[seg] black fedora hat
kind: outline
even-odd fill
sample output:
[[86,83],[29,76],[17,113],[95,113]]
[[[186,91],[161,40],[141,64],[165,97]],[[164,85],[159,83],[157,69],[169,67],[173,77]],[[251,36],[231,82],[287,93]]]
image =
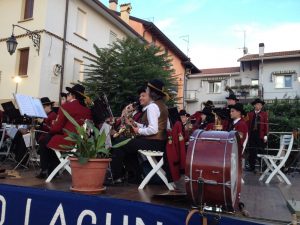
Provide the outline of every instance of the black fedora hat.
[[180,110],[179,113],[180,116],[186,116],[187,114],[186,110]]
[[86,98],[86,96],[84,94],[85,89],[82,85],[78,84],[75,84],[74,86],[70,88],[71,87],[66,87],[66,89],[68,92],[73,94],[77,97],[82,98]]
[[54,101],[49,101],[51,100],[47,97],[42,97],[40,100],[43,106],[44,105],[50,105],[54,104]]
[[258,103],[261,103],[263,106],[265,103],[265,102],[259,98],[257,98],[252,102],[250,103],[253,105],[254,105]]
[[237,98],[235,94],[229,94],[229,96],[225,98],[227,99],[236,100],[234,101],[239,101],[239,99]]
[[230,109],[234,109],[240,112],[241,112],[242,115],[246,115],[246,113],[244,109],[243,104],[239,103],[234,104],[236,105],[230,105],[229,107]]
[[157,79],[152,79],[154,80],[150,80],[147,85],[149,88],[158,94],[162,96],[166,96],[167,95],[164,91],[164,84],[161,80]]
[[214,107],[214,105],[212,101],[210,100],[207,101],[202,104],[206,107]]

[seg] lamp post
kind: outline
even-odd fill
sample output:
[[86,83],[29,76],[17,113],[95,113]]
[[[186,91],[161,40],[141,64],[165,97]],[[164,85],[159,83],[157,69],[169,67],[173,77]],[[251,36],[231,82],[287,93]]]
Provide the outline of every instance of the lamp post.
[[12,33],[11,37],[8,38],[6,42],[7,44],[7,49],[11,56],[14,53],[17,47],[18,43],[15,36],[14,35],[14,28],[17,27],[18,27],[26,31],[27,34],[32,41],[34,46],[39,54],[40,47],[40,43],[41,35],[37,33],[39,32],[29,30],[21,26],[13,24],[12,27]]
[[18,89],[18,85],[22,80],[20,76],[15,76],[13,79],[16,84],[15,94],[17,94]]

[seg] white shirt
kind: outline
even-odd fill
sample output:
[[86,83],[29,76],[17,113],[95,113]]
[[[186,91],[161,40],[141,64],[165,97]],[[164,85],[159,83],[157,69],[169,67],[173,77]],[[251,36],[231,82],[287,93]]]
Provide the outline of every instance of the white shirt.
[[138,133],[141,135],[148,136],[153,135],[158,133],[158,119],[160,116],[160,111],[158,105],[153,102],[150,103],[150,104],[143,108],[143,111],[146,111],[147,115],[148,122],[148,126],[146,128],[143,124],[137,123],[136,123],[139,128]]
[[238,118],[233,121],[233,125],[234,125],[242,118]]

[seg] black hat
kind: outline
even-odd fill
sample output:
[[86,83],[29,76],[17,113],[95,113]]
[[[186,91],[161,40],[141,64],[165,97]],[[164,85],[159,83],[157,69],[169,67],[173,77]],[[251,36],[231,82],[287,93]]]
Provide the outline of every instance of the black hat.
[[231,99],[237,101],[239,101],[239,98],[238,100],[235,94],[229,94],[229,96],[225,98],[227,99]]
[[67,97],[67,93],[63,92],[61,92],[60,95],[60,97],[65,97],[66,98]]
[[147,85],[150,89],[154,91],[158,94],[162,96],[166,96],[166,93],[164,91],[164,84],[161,80],[157,79],[152,79],[154,80],[149,81]]
[[47,97],[42,97],[40,100],[43,106],[44,105],[51,105],[55,102],[53,101],[49,101],[51,100]]
[[212,101],[210,100],[207,101],[202,104],[206,107],[214,107],[214,105]]
[[263,106],[265,103],[265,102],[259,98],[257,98],[250,104],[254,105],[258,103],[261,103]]
[[84,94],[85,89],[82,85],[78,84],[75,84],[72,88],[68,87],[66,87],[66,90],[70,93],[74,94],[77,97],[82,98],[86,98]]
[[179,113],[180,116],[186,116],[187,114],[186,110],[180,110]]
[[239,103],[234,104],[236,105],[230,105],[229,107],[230,109],[234,109],[240,112],[241,112],[242,115],[245,115],[246,114],[244,110],[243,104]]

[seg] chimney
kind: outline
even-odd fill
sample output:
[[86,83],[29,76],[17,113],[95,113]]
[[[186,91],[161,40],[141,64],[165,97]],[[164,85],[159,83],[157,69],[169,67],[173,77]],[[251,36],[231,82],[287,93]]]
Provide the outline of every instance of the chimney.
[[260,57],[264,56],[264,43],[259,43],[259,55]]
[[112,10],[117,11],[118,1],[119,0],[109,0],[109,8]]
[[131,8],[132,10],[131,3],[127,3],[125,4],[121,4],[120,7],[121,19],[127,23],[128,25],[129,23],[129,19]]

